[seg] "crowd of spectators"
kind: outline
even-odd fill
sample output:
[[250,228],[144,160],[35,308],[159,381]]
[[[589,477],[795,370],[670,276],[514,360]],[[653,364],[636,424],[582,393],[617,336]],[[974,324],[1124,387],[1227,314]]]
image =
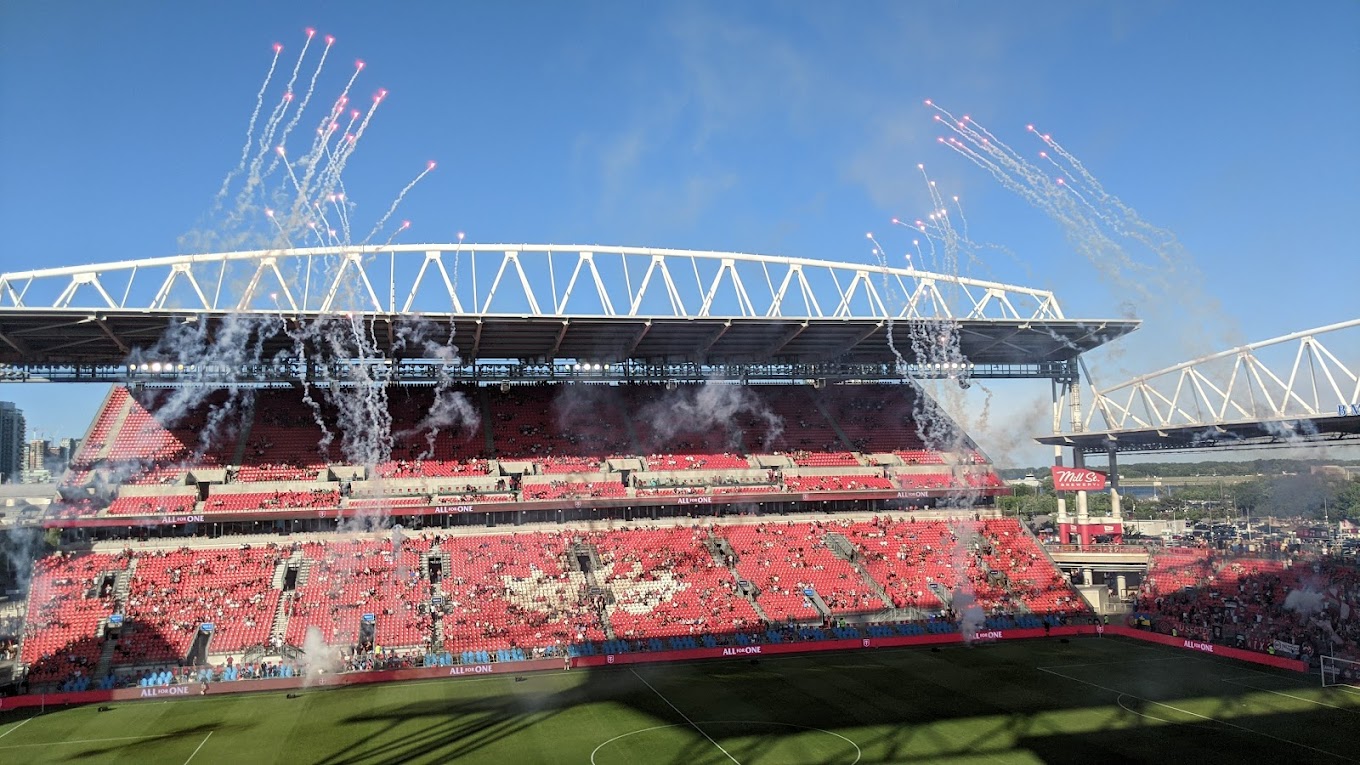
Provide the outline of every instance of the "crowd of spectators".
[[1360,661],[1360,571],[1355,564],[1318,556],[1249,557],[1202,548],[1167,548],[1153,553],[1148,575],[1138,593],[1132,624],[1167,634],[1309,660],[1325,654]]

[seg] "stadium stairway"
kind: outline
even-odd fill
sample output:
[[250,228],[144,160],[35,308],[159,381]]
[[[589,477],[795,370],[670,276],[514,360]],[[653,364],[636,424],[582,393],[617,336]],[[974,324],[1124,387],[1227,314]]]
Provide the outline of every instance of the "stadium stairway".
[[107,459],[113,448],[123,436],[122,431],[125,423],[133,407],[134,401],[131,395],[124,395],[118,412],[108,430],[104,443],[97,454],[90,459],[91,464],[99,463]]
[[278,602],[274,616],[269,637],[272,644],[277,645],[283,643],[286,637],[292,602],[297,596],[296,591],[290,591],[283,594]]
[[854,446],[851,440],[825,406],[823,401],[819,400],[818,396],[813,395],[809,397],[813,405],[829,424],[840,440],[849,451],[857,451]]
[[128,566],[125,570],[115,572],[115,581],[113,591],[115,606],[120,612],[124,607],[130,593],[132,580],[138,564],[138,560],[134,558],[129,561]]
[[[120,613],[124,612],[131,589],[131,585],[138,562],[137,558],[129,560],[127,569],[113,572],[115,577],[113,591],[113,613]],[[104,638],[94,677],[107,677],[110,673],[118,643],[114,640]]]
[[496,450],[493,434],[493,427],[489,424],[494,422],[489,391],[484,387],[479,387],[477,391],[478,395],[478,403],[481,417],[484,424],[483,431],[485,452],[488,457],[493,458],[500,456]]
[[1016,523],[1022,531],[1039,550],[1042,554],[1044,558],[1055,571],[1062,572],[1064,569],[1052,556],[1047,546],[1041,542],[1028,523]]
[[609,640],[616,640],[617,636],[614,630],[606,607],[616,602],[616,597],[609,587],[601,585],[594,573],[601,565],[598,549],[593,545],[583,542],[575,542],[569,546],[566,552],[568,559],[568,568],[580,571],[583,575],[587,587],[587,591],[593,602],[596,595],[602,596],[602,602],[593,610],[602,630]]
[[880,599],[886,609],[894,609],[894,603],[885,589],[870,573],[863,565],[856,554],[854,545],[844,535],[834,532],[828,532],[824,537],[824,543],[836,556],[846,561],[851,567],[857,571],[866,585],[871,588]]
[[[715,535],[711,526],[708,531],[708,538],[705,544],[713,555],[716,563],[728,570],[734,581],[739,583],[743,580],[736,568],[739,558],[735,550],[727,539]],[[737,586],[736,590],[739,595],[750,604],[761,621],[768,624],[771,620],[768,614],[757,601],[758,591],[754,584],[749,582],[746,587]],[[730,559],[732,565],[727,565]]]
[[[443,646],[445,637],[443,621],[443,603],[447,603],[447,595],[443,587],[443,580],[452,570],[450,556],[440,548],[437,541],[427,551],[421,554],[419,564],[422,577],[429,585],[427,606],[430,619],[431,646]],[[435,575],[435,567],[437,563],[438,575]]]
[[941,603],[945,609],[952,609],[953,591],[939,582],[930,582],[927,586],[930,591],[934,594]]
[[[303,570],[308,564],[303,555],[302,550],[298,549],[293,551],[288,557],[280,561],[275,570],[271,584],[273,589],[282,591],[274,615],[269,636],[271,645],[282,645],[286,640],[288,624],[292,610],[293,601],[299,597],[297,590],[304,582]],[[288,583],[290,569],[294,572],[293,581]]]
[[110,639],[103,639],[102,644],[101,651],[97,661],[95,669],[92,676],[96,678],[101,678],[106,677],[110,674],[115,652],[117,647],[117,642]]
[[823,620],[830,619],[833,614],[832,610],[812,585],[804,590],[805,596]]
[[249,396],[241,418],[240,430],[237,436],[237,442],[233,451],[232,464],[240,467],[244,462],[256,413],[256,396]]

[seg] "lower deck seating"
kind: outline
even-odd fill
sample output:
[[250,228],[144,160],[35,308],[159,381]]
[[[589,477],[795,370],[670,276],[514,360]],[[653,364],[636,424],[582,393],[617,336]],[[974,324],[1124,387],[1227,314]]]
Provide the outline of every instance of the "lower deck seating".
[[1224,554],[1204,548],[1169,548],[1153,554],[1148,574],[1136,598],[1135,623],[1163,632],[1260,651],[1276,650],[1276,640],[1296,647],[1304,659],[1327,654],[1360,661],[1360,566],[1344,560],[1326,559],[1300,564],[1289,558],[1267,558]]
[[584,538],[599,551],[602,568],[596,575],[614,595],[616,601],[605,608],[610,622],[619,639],[637,639],[645,637],[674,637],[752,628],[760,621],[751,604],[736,594],[736,581],[727,567],[719,565],[704,545],[707,535],[701,528],[681,528],[596,532]]
[[196,550],[185,548],[175,551],[139,556],[124,611],[129,624],[126,637],[118,643],[117,663],[174,662],[183,659],[202,624],[214,625],[210,646],[214,652],[229,652],[267,643],[279,593],[268,586],[280,558],[278,551],[268,548]]
[[878,610],[885,606],[856,570],[825,547],[822,524],[794,523],[727,526],[719,532],[729,542],[736,555],[736,571],[760,590],[757,600],[771,619],[775,621],[817,619],[822,618],[806,591],[813,590],[834,613],[851,613]]
[[430,591],[420,561],[429,548],[427,539],[402,539],[394,549],[392,542],[355,541],[305,544],[301,547],[308,574],[295,599],[289,601],[289,616],[286,634],[288,642],[300,646],[306,642],[309,629],[313,629],[330,645],[353,645],[359,642],[366,623],[371,625],[373,645],[393,647],[428,646],[431,635],[429,611],[420,605],[429,601]]
[[104,641],[97,636],[98,623],[114,611],[113,590],[106,582],[108,575],[126,570],[127,560],[121,556],[56,554],[35,561],[26,619],[23,627],[20,660],[29,667],[30,681],[36,683],[61,681],[77,672],[87,675],[95,667]]
[[[991,618],[1071,613],[1082,610],[1074,592],[1015,520],[905,522],[882,520],[857,523],[839,522],[645,528],[325,540],[283,545],[129,550],[118,555],[61,554],[36,562],[21,657],[36,682],[86,684],[101,655],[100,623],[116,612],[126,618],[111,656],[113,668],[168,666],[182,661],[206,622],[214,625],[206,646],[209,654],[238,653],[280,638],[302,646],[310,633],[339,648],[363,646],[437,652],[479,661],[560,654],[611,638],[652,650],[694,643],[717,633],[746,634],[788,621],[820,622],[819,599],[832,616],[884,609],[883,592],[895,607],[915,607],[932,614],[947,609],[939,597],[969,587]],[[869,578],[830,547],[831,534],[844,536]],[[1233,568],[1240,580],[1286,574],[1265,565]],[[742,581],[754,586],[755,600],[743,592]]]

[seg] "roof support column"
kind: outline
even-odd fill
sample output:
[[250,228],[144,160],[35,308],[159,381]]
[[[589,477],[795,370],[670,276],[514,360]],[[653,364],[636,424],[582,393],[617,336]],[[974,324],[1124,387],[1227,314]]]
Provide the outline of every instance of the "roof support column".
[[[1080,378],[1075,374],[1065,380],[1066,391],[1070,416],[1070,424],[1071,432],[1078,433],[1082,431],[1081,405],[1080,394]],[[1087,529],[1089,523],[1088,500],[1088,493],[1083,490],[1076,492],[1076,522],[1080,530],[1080,541],[1084,545],[1090,542],[1090,535]],[[1080,448],[1074,445],[1073,450],[1073,468],[1085,468],[1084,455]]]
[[1117,522],[1122,519],[1117,460],[1117,452],[1113,443],[1107,447],[1111,512],[1112,516]]
[[[1057,512],[1057,525],[1060,544],[1066,544],[1070,543],[1070,520],[1067,511],[1065,495],[1055,489]],[[1052,412],[1052,429],[1054,433],[1060,433],[1062,429],[1062,419],[1063,399],[1065,387],[1060,388],[1058,379],[1051,379]],[[1060,444],[1054,444],[1054,467],[1064,467],[1063,448]]]

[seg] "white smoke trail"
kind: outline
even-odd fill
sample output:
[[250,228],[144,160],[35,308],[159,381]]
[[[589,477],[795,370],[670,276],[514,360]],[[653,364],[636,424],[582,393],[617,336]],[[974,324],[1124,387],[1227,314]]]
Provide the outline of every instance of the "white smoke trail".
[[398,194],[387,211],[377,222],[361,244],[366,244],[378,233],[394,213],[408,192],[436,167],[435,161],[429,161],[425,169],[406,185]]
[[671,440],[679,433],[693,433],[718,432],[723,434],[727,448],[739,448],[743,438],[736,417],[743,414],[752,416],[763,424],[765,432],[757,434],[761,440],[761,448],[767,449],[781,437],[783,432],[783,420],[769,408],[767,404],[744,385],[715,382],[710,381],[697,386],[686,386],[674,392],[669,392],[643,406],[638,412],[638,418],[651,426],[655,438],[663,442]]
[[[335,38],[328,35],[325,39],[326,44],[316,67],[313,73],[307,89],[293,116],[283,129],[278,140],[280,144],[285,144],[292,131],[301,120],[313,95],[317,81],[322,71]],[[266,176],[272,171],[279,160],[276,158],[270,168],[266,172]]]
[[284,90],[284,94],[270,115],[262,131],[257,153],[251,161],[244,187],[238,195],[236,207],[230,222],[235,223],[240,221],[248,210],[255,190],[263,183],[268,174],[262,172],[265,157],[274,151],[275,144],[274,135],[288,107],[294,100],[293,88],[315,32],[311,29],[307,29],[307,37]]
[[438,327],[431,321],[417,317],[401,317],[394,330],[393,354],[398,357],[402,351],[408,348],[414,349],[425,359],[438,361],[437,378],[432,404],[424,418],[408,431],[398,433],[399,438],[424,433],[427,444],[426,450],[418,459],[427,459],[435,456],[437,440],[441,432],[460,425],[466,434],[473,434],[480,425],[480,416],[475,407],[462,392],[454,389],[457,379],[452,368],[460,364],[458,349],[454,343],[455,328],[451,321],[447,339],[441,343],[437,338]]
[[244,171],[248,157],[257,120],[262,107],[264,95],[271,81],[283,48],[281,44],[275,43],[274,48],[274,55],[263,83],[256,97],[256,103],[249,120],[245,139],[237,167],[228,173],[215,197],[215,204],[219,205],[226,195],[232,179]]

